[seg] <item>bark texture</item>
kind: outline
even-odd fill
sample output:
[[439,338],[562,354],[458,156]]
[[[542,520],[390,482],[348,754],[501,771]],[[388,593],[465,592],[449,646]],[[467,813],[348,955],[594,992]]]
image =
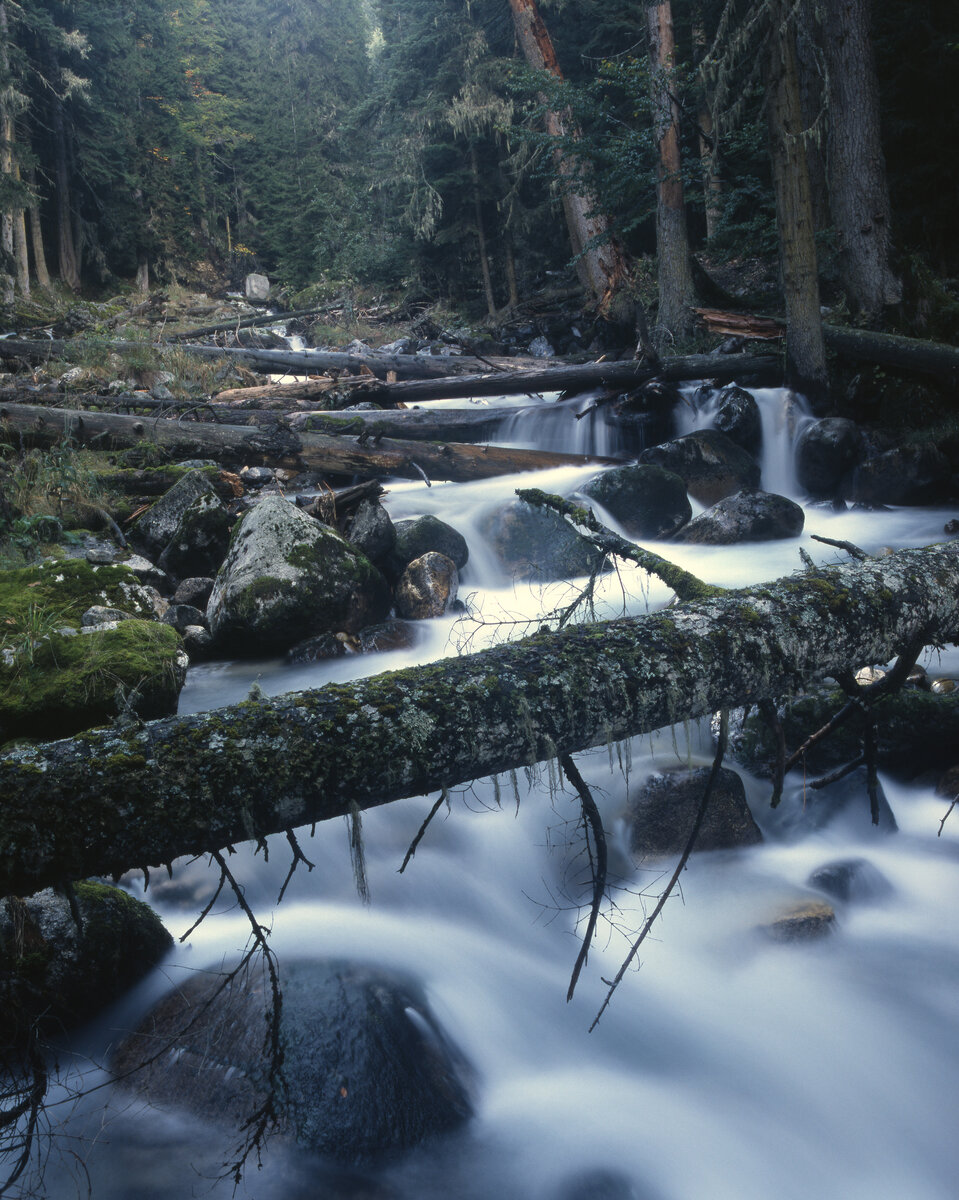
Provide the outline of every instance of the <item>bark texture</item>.
[[770,0],[771,27],[767,41],[765,67],[769,145],[776,204],[782,277],[786,312],[786,382],[809,397],[816,406],[824,399],[828,381],[822,332],[813,211],[804,140],[804,132],[791,7],[787,0]]
[[831,212],[838,236],[840,278],[853,311],[872,322],[878,319],[885,307],[901,301],[901,285],[891,268],[891,213],[880,134],[879,90],[870,34],[870,5],[868,0],[832,0],[823,7],[823,49],[829,71],[829,116],[828,163]]
[[861,663],[886,660],[916,637],[949,641],[959,636],[959,549],[954,543],[823,569],[644,616],[547,633],[459,658],[273,699],[258,698],[210,713],[90,732],[75,739],[17,750],[0,760],[0,793],[6,798],[0,834],[0,894],[26,894],[55,882],[164,862],[365,808],[451,786],[781,693],[816,672],[838,672]]

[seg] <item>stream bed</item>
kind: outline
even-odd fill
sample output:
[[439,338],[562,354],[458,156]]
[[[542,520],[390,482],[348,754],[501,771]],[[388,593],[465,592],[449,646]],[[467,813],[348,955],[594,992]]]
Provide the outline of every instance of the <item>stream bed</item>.
[[[252,1160],[234,1194],[264,1200],[715,1200],[952,1200],[959,1172],[954,1106],[959,1078],[959,812],[939,829],[947,805],[932,789],[881,778],[900,830],[894,836],[871,827],[865,797],[859,814],[799,838],[787,816],[804,802],[803,779],[790,776],[782,810],[769,812],[769,784],[740,770],[765,841],[753,848],[694,855],[640,955],[641,969],[628,972],[596,1029],[588,1032],[612,978],[675,864],[633,865],[622,820],[628,793],[663,765],[710,763],[714,747],[703,722],[576,756],[608,830],[613,894],[573,1000],[565,999],[589,891],[578,798],[554,765],[457,789],[432,823],[405,872],[397,870],[437,795],[412,798],[364,813],[363,831],[371,904],[358,900],[344,821],[329,822],[301,836],[314,870],[297,869],[281,905],[275,903],[290,864],[285,839],[274,839],[268,861],[244,845],[230,861],[283,966],[284,956],[353,958],[410,971],[423,981],[439,1021],[478,1070],[476,1115],[465,1130],[379,1170],[344,1172],[301,1151],[270,1144],[259,1169]],[[233,1196],[233,1179],[217,1179],[237,1139],[174,1109],[162,1111],[111,1085],[75,1101],[74,1092],[101,1081],[106,1049],[169,986],[236,957],[246,945],[250,926],[234,902],[222,897],[208,917],[134,993],[82,1034],[61,1061],[60,1109],[47,1110],[58,1131],[46,1168],[45,1195],[106,1200]],[[244,699],[254,684],[269,694],[318,686],[474,649],[536,628],[540,615],[570,602],[576,583],[518,583],[504,575],[483,540],[483,517],[526,484],[568,494],[596,471],[571,469],[469,484],[390,483],[385,503],[393,518],[432,512],[464,533],[471,553],[459,585],[468,613],[422,623],[412,648],[293,667],[277,659],[210,664],[190,669],[180,712],[200,711]],[[726,547],[647,544],[710,582],[731,587],[801,570],[800,545],[818,562],[836,561],[840,552],[810,540],[814,532],[872,550],[938,541],[952,511],[921,509],[857,512],[806,505],[806,528],[800,539]],[[817,895],[806,881],[824,863],[866,858],[890,885],[883,895],[837,907],[836,929],[822,940],[777,945],[756,928],[783,904]],[[577,422],[573,405],[546,401],[511,418],[501,440],[553,449],[615,453],[615,435],[599,412]],[[175,936],[189,928],[215,885],[216,869],[206,861],[177,864],[172,881],[155,883],[145,894]],[[784,420],[784,392],[756,392],[764,417],[763,487],[798,498],[790,452],[797,421]],[[670,590],[638,569],[624,567],[604,578],[596,598],[597,616],[661,607]],[[959,655],[953,650],[924,660],[931,673],[959,674]],[[710,418],[686,404],[691,429]]]

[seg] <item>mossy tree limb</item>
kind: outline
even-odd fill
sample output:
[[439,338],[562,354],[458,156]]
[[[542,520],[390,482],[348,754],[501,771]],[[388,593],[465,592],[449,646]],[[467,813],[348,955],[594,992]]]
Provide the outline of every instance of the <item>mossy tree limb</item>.
[[886,661],[918,635],[945,642],[959,637],[959,550],[954,544],[911,550],[686,603],[664,612],[544,633],[467,656],[307,692],[249,701],[216,712],[155,721],[134,729],[105,728],[69,740],[15,751],[0,761],[0,793],[6,798],[0,838],[0,894],[25,894],[58,880],[111,873],[202,852],[346,813],[464,782],[779,694],[818,672],[838,673],[854,664]]

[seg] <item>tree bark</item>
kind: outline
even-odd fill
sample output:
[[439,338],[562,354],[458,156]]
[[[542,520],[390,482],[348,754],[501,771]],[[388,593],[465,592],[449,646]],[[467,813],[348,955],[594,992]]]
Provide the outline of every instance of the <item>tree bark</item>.
[[899,303],[903,290],[891,267],[891,213],[880,133],[879,91],[870,33],[870,6],[867,0],[833,0],[823,8],[823,49],[829,70],[829,118],[828,161],[831,213],[838,237],[840,279],[853,312],[870,322],[878,321],[885,307]]
[[959,552],[954,545],[909,550],[859,563],[830,567],[647,615],[545,633],[459,658],[302,693],[254,700],[215,712],[89,732],[76,739],[16,750],[0,760],[0,793],[6,798],[0,832],[0,894],[26,894],[55,883],[166,862],[317,821],[490,775],[781,694],[812,674],[841,672],[860,663],[885,661],[917,637],[946,641],[959,637]]
[[[38,285],[45,290],[49,289],[51,281],[46,259],[39,205],[37,200],[29,207],[29,222],[35,274]],[[35,197],[37,193],[36,172],[31,167],[29,175],[29,185]]]
[[268,429],[232,425],[172,420],[12,404],[0,406],[0,428],[15,432],[30,444],[51,445],[67,437],[79,444],[113,448],[152,443],[181,458],[207,457],[232,465],[261,463],[347,475],[388,476],[417,479],[465,481],[562,466],[612,463],[614,459],[494,446],[381,439],[364,442],[348,436],[337,437],[306,433],[296,434],[275,425]]
[[649,40],[650,80],[654,135],[658,144],[657,215],[657,243],[659,303],[654,340],[660,347],[685,338],[694,327],[692,308],[696,300],[683,192],[680,144],[680,113],[671,82],[671,74],[675,66],[675,44],[670,0],[655,0],[647,5],[647,24]]
[[[54,90],[50,104],[50,111],[55,147],[55,188],[58,241],[58,269],[61,282],[73,291],[80,290],[80,272],[73,232],[66,129],[62,102]],[[59,69],[52,49],[47,47],[48,78],[54,80],[59,79]]]
[[488,314],[492,318],[496,318],[497,312],[493,290],[481,200],[478,158],[475,144],[471,141],[469,147],[469,154],[474,206],[474,213],[481,274]]
[[[611,232],[607,217],[601,211],[590,187],[583,184],[585,164],[572,162],[562,147],[562,141],[580,141],[581,135],[570,113],[548,110],[546,117],[547,132],[555,141],[553,156],[562,191],[562,202],[577,272],[582,283],[590,292],[602,310],[618,321],[623,321],[628,307],[631,320],[638,301],[628,299],[623,295],[629,272],[625,254]],[[544,71],[561,81],[563,76],[548,32],[534,0],[510,0],[517,39],[529,66],[535,71]]]
[[771,0],[765,63],[766,99],[770,154],[776,202],[781,268],[786,314],[786,382],[808,396],[815,408],[823,406],[828,386],[820,307],[814,221],[804,142],[804,133],[795,49],[795,35],[789,0]]

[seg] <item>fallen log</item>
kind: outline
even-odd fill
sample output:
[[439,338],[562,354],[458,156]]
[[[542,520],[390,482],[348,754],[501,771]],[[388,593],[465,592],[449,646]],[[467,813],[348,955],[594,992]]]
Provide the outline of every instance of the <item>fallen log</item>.
[[131,416],[112,413],[57,409],[28,405],[0,404],[0,426],[8,436],[15,433],[27,443],[47,446],[68,438],[79,444],[104,448],[120,448],[152,443],[165,449],[173,458],[208,458],[233,466],[260,464],[360,476],[393,476],[416,479],[465,481],[563,466],[613,463],[614,459],[494,446],[387,439],[366,442],[358,438],[305,433],[298,434],[277,423],[265,428]]
[[343,412],[332,414],[326,411],[292,413],[286,421],[293,431],[322,433],[335,436],[364,434],[368,437],[399,436],[414,440],[449,440],[466,442],[477,441],[490,436],[501,422],[526,409],[478,407],[469,409],[440,408],[436,409],[367,410]]
[[671,383],[711,378],[719,382],[737,382],[744,386],[775,385],[782,382],[782,363],[777,356],[729,355],[697,355],[670,359],[654,367],[644,362],[632,360],[567,365],[493,374],[483,374],[435,380],[412,380],[393,383],[376,380],[361,380],[351,385],[351,403],[367,401],[388,406],[432,400],[555,392],[575,393],[595,388],[632,389],[655,379]]
[[959,637],[959,547],[951,543],[817,570],[643,616],[566,628],[446,661],[271,699],[260,697],[209,713],[106,728],[70,740],[14,750],[0,760],[0,792],[5,798],[0,834],[0,895],[30,893],[42,887],[92,875],[112,875],[217,848],[502,772],[780,694],[816,672],[840,673],[858,664],[885,661],[915,639],[950,641]]
[[[827,349],[840,357],[894,368],[898,370],[932,376],[952,385],[959,381],[959,348],[943,343],[851,327],[842,327],[823,323],[823,337]],[[779,319],[711,309],[694,309],[710,330],[716,333],[731,334],[754,339],[777,339],[785,336],[786,324]]]
[[335,308],[336,304],[327,304],[322,306],[279,313],[261,314],[246,318],[219,322],[177,333],[167,333],[165,340],[171,342],[188,341],[195,338],[207,336],[222,332],[230,332],[241,329],[270,325],[284,324],[291,320],[315,315]]

